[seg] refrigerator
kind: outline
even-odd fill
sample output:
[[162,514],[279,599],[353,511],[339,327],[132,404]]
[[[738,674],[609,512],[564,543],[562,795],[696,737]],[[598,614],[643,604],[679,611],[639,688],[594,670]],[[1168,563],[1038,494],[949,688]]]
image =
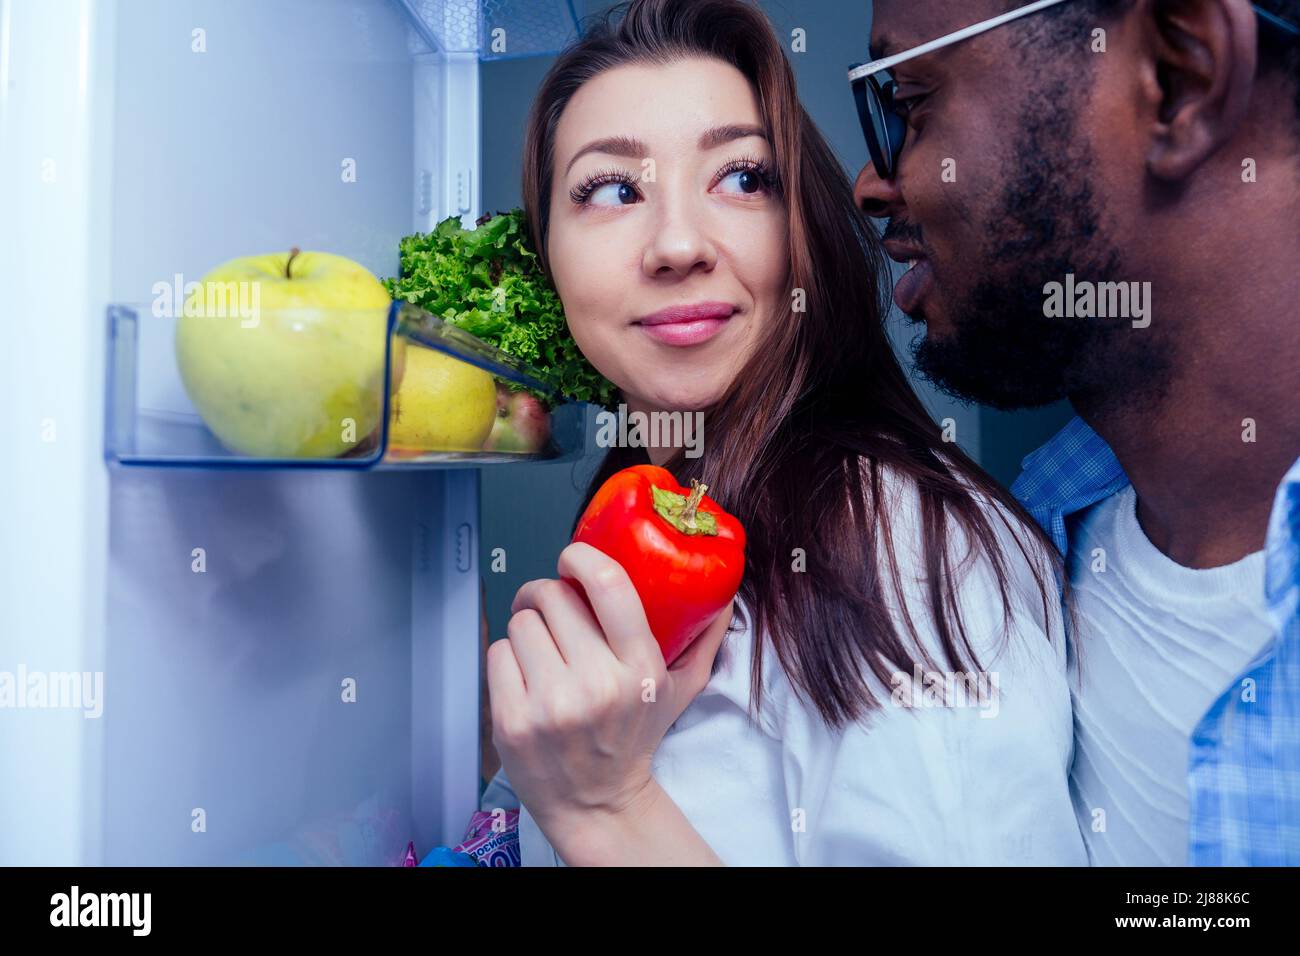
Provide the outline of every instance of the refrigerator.
[[[166,300],[221,261],[296,247],[345,255],[381,278],[398,275],[398,239],[456,215],[469,227],[479,215],[479,66],[483,60],[553,53],[578,26],[569,0],[0,0],[0,320],[4,329],[0,481],[0,865],[398,865],[410,842],[419,854],[458,840],[479,799],[480,486],[484,470],[521,467],[513,456],[464,454],[393,461],[381,448],[349,459],[293,461],[230,455],[202,424],[179,381]],[[530,373],[424,318],[425,345],[525,384]],[[584,406],[557,407],[545,461],[570,462],[583,454]]]

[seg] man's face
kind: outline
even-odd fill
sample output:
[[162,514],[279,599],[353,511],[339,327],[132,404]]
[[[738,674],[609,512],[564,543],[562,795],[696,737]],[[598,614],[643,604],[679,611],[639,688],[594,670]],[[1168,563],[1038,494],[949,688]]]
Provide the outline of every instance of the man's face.
[[[1047,317],[1044,286],[1072,275],[1079,281],[1132,281],[1141,277],[1125,274],[1140,257],[1113,241],[1135,224],[1116,218],[1114,211],[1141,208],[1139,186],[1129,170],[1141,168],[1140,141],[1124,128],[1127,73],[1092,68],[1086,28],[1077,41],[1053,39],[1053,24],[1032,22],[1042,12],[895,67],[892,73],[908,126],[894,178],[882,181],[869,163],[858,176],[854,194],[867,213],[890,220],[883,237],[891,258],[916,262],[895,287],[898,308],[928,328],[916,347],[917,368],[948,392],[1000,408],[1031,407],[1070,397],[1152,383],[1165,364],[1154,335],[1138,336],[1129,319]],[[1005,11],[1007,6],[988,0],[876,0],[871,53],[875,58],[896,53]]]

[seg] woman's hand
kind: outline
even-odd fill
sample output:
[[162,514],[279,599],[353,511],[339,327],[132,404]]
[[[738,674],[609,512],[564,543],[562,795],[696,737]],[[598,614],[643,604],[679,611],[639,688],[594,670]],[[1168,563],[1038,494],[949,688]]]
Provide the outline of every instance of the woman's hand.
[[567,580],[530,580],[516,593],[506,639],[490,645],[487,662],[494,744],[515,793],[552,842],[595,818],[612,819],[631,814],[664,797],[652,781],[651,760],[667,730],[708,682],[713,661],[733,615],[730,604],[669,670],[649,629],[641,601],[622,566],[589,544],[572,543],[559,555],[559,576],[580,581],[595,614]]

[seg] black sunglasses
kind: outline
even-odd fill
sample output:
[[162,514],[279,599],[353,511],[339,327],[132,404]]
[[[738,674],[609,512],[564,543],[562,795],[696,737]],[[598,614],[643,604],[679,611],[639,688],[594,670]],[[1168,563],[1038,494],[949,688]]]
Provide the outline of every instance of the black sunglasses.
[[[883,66],[863,75],[853,76],[862,67],[872,68],[873,64],[856,64],[850,67],[851,85],[861,126],[876,173],[882,179],[892,178],[896,171],[907,128],[906,120],[894,102],[895,81],[890,77]],[[895,64],[995,27],[1014,18],[1056,4],[1052,2],[1035,3],[889,58],[890,63]],[[1277,15],[1252,5],[1259,19],[1261,42],[1280,47],[1290,46],[1300,40],[1300,27]]]

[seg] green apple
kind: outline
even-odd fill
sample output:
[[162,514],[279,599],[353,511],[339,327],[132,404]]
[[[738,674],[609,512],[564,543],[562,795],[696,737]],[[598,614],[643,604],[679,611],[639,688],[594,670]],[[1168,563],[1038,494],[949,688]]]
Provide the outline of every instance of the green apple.
[[[355,448],[382,419],[389,295],[379,280],[361,265],[341,256],[320,252],[295,250],[232,260],[212,269],[189,300],[176,326],[176,356],[184,388],[206,424],[226,447],[240,454],[257,457],[333,457]],[[405,338],[395,339],[392,391],[398,388],[404,362]]]

